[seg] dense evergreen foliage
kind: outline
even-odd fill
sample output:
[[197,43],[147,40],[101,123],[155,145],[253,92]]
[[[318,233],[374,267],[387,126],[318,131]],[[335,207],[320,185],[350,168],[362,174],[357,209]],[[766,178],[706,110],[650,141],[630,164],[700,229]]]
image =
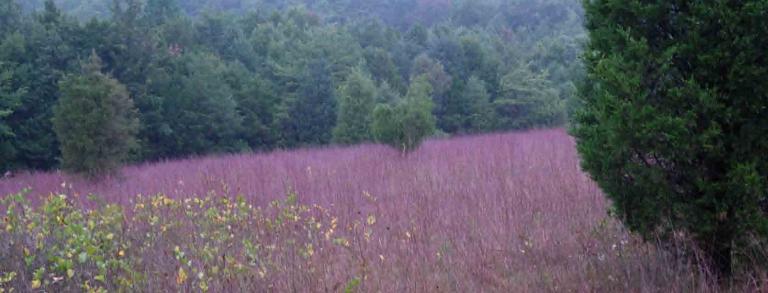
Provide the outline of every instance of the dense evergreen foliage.
[[484,1],[411,0],[379,1],[240,0],[236,1],[184,0],[34,0],[30,1],[0,0],[0,170],[60,168],[61,148],[52,124],[53,108],[63,94],[58,86],[63,77],[79,72],[81,60],[87,60],[93,51],[103,60],[103,72],[125,86],[139,113],[138,149],[131,160],[157,160],[215,153],[274,149],[373,140],[374,108],[402,108],[413,104],[407,97],[412,82],[422,75],[431,88],[428,98],[432,113],[403,109],[400,114],[420,113],[410,118],[428,123],[433,119],[438,131],[450,134],[485,132],[563,124],[564,106],[573,94],[573,80],[578,78],[580,43],[583,36],[581,8],[578,0]]
[[752,249],[763,247],[768,236],[768,156],[768,60],[765,53],[768,44],[768,1],[610,1],[585,1],[590,41],[585,57],[589,80],[581,91],[582,108],[575,129],[583,164],[613,201],[616,210],[627,226],[647,237],[668,240],[682,236],[692,238],[723,277],[731,274],[734,267],[749,268],[754,264],[765,264],[765,255],[752,253]]
[[101,73],[102,61],[94,53],[88,62],[83,66],[81,74],[68,75],[60,83],[61,97],[54,109],[53,124],[54,130],[61,145],[62,159],[62,167],[66,170],[87,175],[92,178],[110,174],[117,170],[136,145],[136,136],[139,124],[133,102],[124,86],[115,80]]

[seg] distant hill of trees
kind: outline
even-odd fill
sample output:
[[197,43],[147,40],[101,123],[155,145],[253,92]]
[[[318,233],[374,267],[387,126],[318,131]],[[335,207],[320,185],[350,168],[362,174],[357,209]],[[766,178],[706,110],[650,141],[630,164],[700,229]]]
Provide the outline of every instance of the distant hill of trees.
[[[102,71],[125,87],[137,110],[140,123],[137,139],[139,146],[128,156],[131,161],[156,160],[207,154],[355,142],[376,138],[370,126],[358,124],[372,120],[374,108],[399,108],[413,81],[422,76],[431,86],[431,110],[438,133],[463,134],[563,124],[582,67],[579,57],[584,36],[582,7],[579,0],[473,1],[428,0],[362,1],[270,0],[34,0],[30,1],[0,0],[0,137],[0,170],[57,168],[61,160],[60,142],[52,127],[53,110],[62,94],[58,83],[78,71],[93,51],[104,62]],[[373,91],[375,105],[370,105],[369,92]],[[365,103],[356,102],[362,92]],[[369,112],[357,116],[358,108]]]

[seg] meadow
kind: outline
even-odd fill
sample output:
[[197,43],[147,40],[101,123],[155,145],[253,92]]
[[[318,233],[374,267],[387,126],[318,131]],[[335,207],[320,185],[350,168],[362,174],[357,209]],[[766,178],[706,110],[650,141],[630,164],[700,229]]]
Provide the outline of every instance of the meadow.
[[5,216],[0,239],[0,288],[24,291],[45,288],[53,291],[110,290],[166,291],[381,292],[459,292],[626,291],[635,292],[708,291],[714,288],[705,278],[706,272],[629,234],[608,213],[608,204],[597,186],[580,170],[574,140],[562,128],[515,133],[482,135],[429,141],[415,152],[405,155],[384,146],[368,145],[196,158],[126,167],[119,177],[93,182],[55,173],[18,174],[0,181],[0,194],[7,194],[0,209]]

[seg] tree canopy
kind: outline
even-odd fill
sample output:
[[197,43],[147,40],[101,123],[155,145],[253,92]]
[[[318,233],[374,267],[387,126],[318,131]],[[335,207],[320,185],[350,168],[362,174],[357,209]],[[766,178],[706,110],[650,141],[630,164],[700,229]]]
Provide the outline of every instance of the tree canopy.
[[334,142],[344,144],[351,144],[363,142],[370,139],[371,133],[369,129],[372,122],[371,117],[375,104],[376,89],[373,82],[362,69],[358,68],[353,70],[339,89],[339,99],[340,103],[339,107],[337,123],[333,132],[333,138]]
[[[374,140],[372,125],[376,106],[409,104],[408,92],[422,75],[431,88],[428,97],[438,133],[476,133],[562,124],[565,101],[573,99],[573,81],[579,78],[580,41],[586,37],[581,25],[583,12],[578,0],[496,1],[425,1],[419,0],[373,1],[246,0],[236,1],[180,0],[0,0],[0,131],[0,170],[58,168],[63,155],[52,121],[54,108],[64,94],[58,84],[65,77],[80,73],[80,60],[87,60],[93,51],[103,62],[102,72],[124,85],[138,112],[140,127],[137,139],[139,146],[130,161],[162,160],[196,155],[360,142]],[[514,74],[523,65],[524,74]]]

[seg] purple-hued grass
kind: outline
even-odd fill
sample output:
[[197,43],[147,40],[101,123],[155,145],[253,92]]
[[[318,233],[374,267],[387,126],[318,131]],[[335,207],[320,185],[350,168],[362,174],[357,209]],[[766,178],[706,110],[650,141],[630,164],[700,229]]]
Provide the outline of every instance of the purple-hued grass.
[[[119,178],[92,183],[55,173],[18,174],[15,178],[0,180],[0,194],[14,193],[24,188],[31,188],[30,197],[43,197],[55,192],[81,196],[92,193],[109,202],[130,206],[136,195],[164,194],[176,199],[209,195],[242,195],[254,205],[265,205],[271,201],[283,198],[288,190],[296,191],[302,204],[316,204],[330,209],[338,217],[342,227],[370,215],[377,216],[373,240],[358,249],[369,273],[364,283],[364,291],[403,292],[457,291],[462,292],[509,291],[656,291],[701,290],[708,287],[686,263],[680,263],[631,236],[606,215],[607,203],[597,186],[580,169],[574,141],[562,128],[505,134],[496,134],[429,141],[415,152],[405,155],[384,146],[374,145],[312,149],[191,159],[127,167]],[[340,272],[353,268],[333,267]],[[305,288],[312,292],[321,288]]]

